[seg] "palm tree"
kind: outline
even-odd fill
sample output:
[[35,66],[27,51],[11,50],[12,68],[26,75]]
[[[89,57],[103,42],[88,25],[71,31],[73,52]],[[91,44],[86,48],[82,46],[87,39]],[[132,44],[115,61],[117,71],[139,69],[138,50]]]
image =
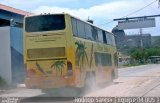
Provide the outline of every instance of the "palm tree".
[[55,62],[51,65],[51,68],[54,68],[56,71],[56,77],[57,75],[57,71],[60,71],[62,77],[62,75],[64,67],[64,65],[66,65],[64,61],[57,61]]
[[76,54],[76,63],[80,68],[80,73],[83,67],[84,70],[84,63],[86,59],[88,64],[88,59],[87,54],[85,50],[86,50],[85,43],[79,42],[75,42],[75,45],[77,45]]

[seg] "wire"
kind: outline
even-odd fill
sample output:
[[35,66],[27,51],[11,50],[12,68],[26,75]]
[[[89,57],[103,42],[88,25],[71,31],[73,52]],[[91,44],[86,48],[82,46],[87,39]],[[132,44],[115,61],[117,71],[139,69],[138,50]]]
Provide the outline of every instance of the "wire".
[[[143,7],[135,11],[130,13],[125,16],[121,17],[122,18],[132,15],[146,8],[156,2],[158,1],[156,0],[154,0],[154,1]],[[114,22],[113,20],[111,21],[109,21],[109,22],[98,25],[99,26],[101,26]]]
[[113,20],[99,25],[97,26],[101,26],[112,23],[113,22],[115,22]]
[[[134,14],[146,8],[156,2],[158,0],[156,0],[147,5],[141,8],[140,9],[133,12],[125,16],[124,17],[126,17]],[[122,18],[123,18],[123,17],[122,17]]]

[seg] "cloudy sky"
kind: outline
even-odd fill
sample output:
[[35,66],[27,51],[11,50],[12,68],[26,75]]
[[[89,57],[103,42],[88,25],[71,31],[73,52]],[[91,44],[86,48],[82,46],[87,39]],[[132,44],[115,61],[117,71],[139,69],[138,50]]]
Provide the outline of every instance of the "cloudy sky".
[[[109,30],[107,31],[111,31],[113,27],[117,26],[117,22],[110,22],[114,19],[124,17],[144,16],[151,15],[160,15],[160,8],[158,8],[158,0],[157,1],[155,0],[0,0],[0,3],[3,4],[19,9],[38,14],[43,13],[56,13],[66,12],[71,14],[84,20],[86,20],[89,18],[88,17],[93,20],[94,20],[94,24],[102,27],[103,28]],[[157,18],[156,19],[156,27],[149,28],[145,29],[143,29],[143,33],[150,33],[153,35],[160,35],[160,17],[159,17]],[[130,34],[139,33],[139,30],[125,30],[127,34]],[[151,4],[151,5],[144,8],[142,8],[149,4]],[[135,12],[136,11],[140,9],[142,9],[141,11]]]

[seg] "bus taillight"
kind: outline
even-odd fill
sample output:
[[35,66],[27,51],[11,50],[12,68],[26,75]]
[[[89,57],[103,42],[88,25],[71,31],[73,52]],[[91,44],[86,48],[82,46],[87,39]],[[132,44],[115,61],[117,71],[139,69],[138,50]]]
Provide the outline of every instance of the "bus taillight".
[[28,69],[27,72],[27,77],[31,77],[36,75],[36,71],[33,69]]
[[68,61],[67,64],[67,76],[71,76],[73,74],[72,63]]

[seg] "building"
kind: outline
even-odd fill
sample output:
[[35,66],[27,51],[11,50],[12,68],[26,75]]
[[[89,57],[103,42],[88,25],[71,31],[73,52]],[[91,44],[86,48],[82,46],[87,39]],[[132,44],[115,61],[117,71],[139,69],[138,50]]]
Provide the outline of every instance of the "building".
[[[127,35],[125,34],[124,30],[121,30],[117,28],[119,27],[114,27],[112,30],[113,35],[114,33],[115,39],[115,40],[118,52],[122,52],[122,54],[127,54],[128,52],[129,51],[134,48],[142,48],[140,47],[146,48],[151,47],[151,40],[152,42],[151,38],[151,34],[145,34],[139,35],[141,34]],[[158,41],[157,38],[156,41]]]
[[137,34],[133,35],[127,35],[125,36],[126,40],[126,46],[129,47],[142,47],[146,48],[151,46],[151,35],[149,34],[145,34],[139,35],[141,34]]
[[20,10],[7,6],[0,4],[0,49],[1,47],[0,52],[0,76],[4,79],[5,79],[8,84],[15,84],[20,83],[24,81],[24,70],[23,53],[23,19],[25,15],[31,15],[31,13]]
[[151,39],[152,44],[151,42],[152,46],[153,47],[160,47],[160,36],[152,36]]
[[119,28],[117,26],[112,29],[112,33],[114,34],[115,38],[115,40],[118,51],[121,51],[122,52],[126,44],[125,34],[124,30],[117,29]]

